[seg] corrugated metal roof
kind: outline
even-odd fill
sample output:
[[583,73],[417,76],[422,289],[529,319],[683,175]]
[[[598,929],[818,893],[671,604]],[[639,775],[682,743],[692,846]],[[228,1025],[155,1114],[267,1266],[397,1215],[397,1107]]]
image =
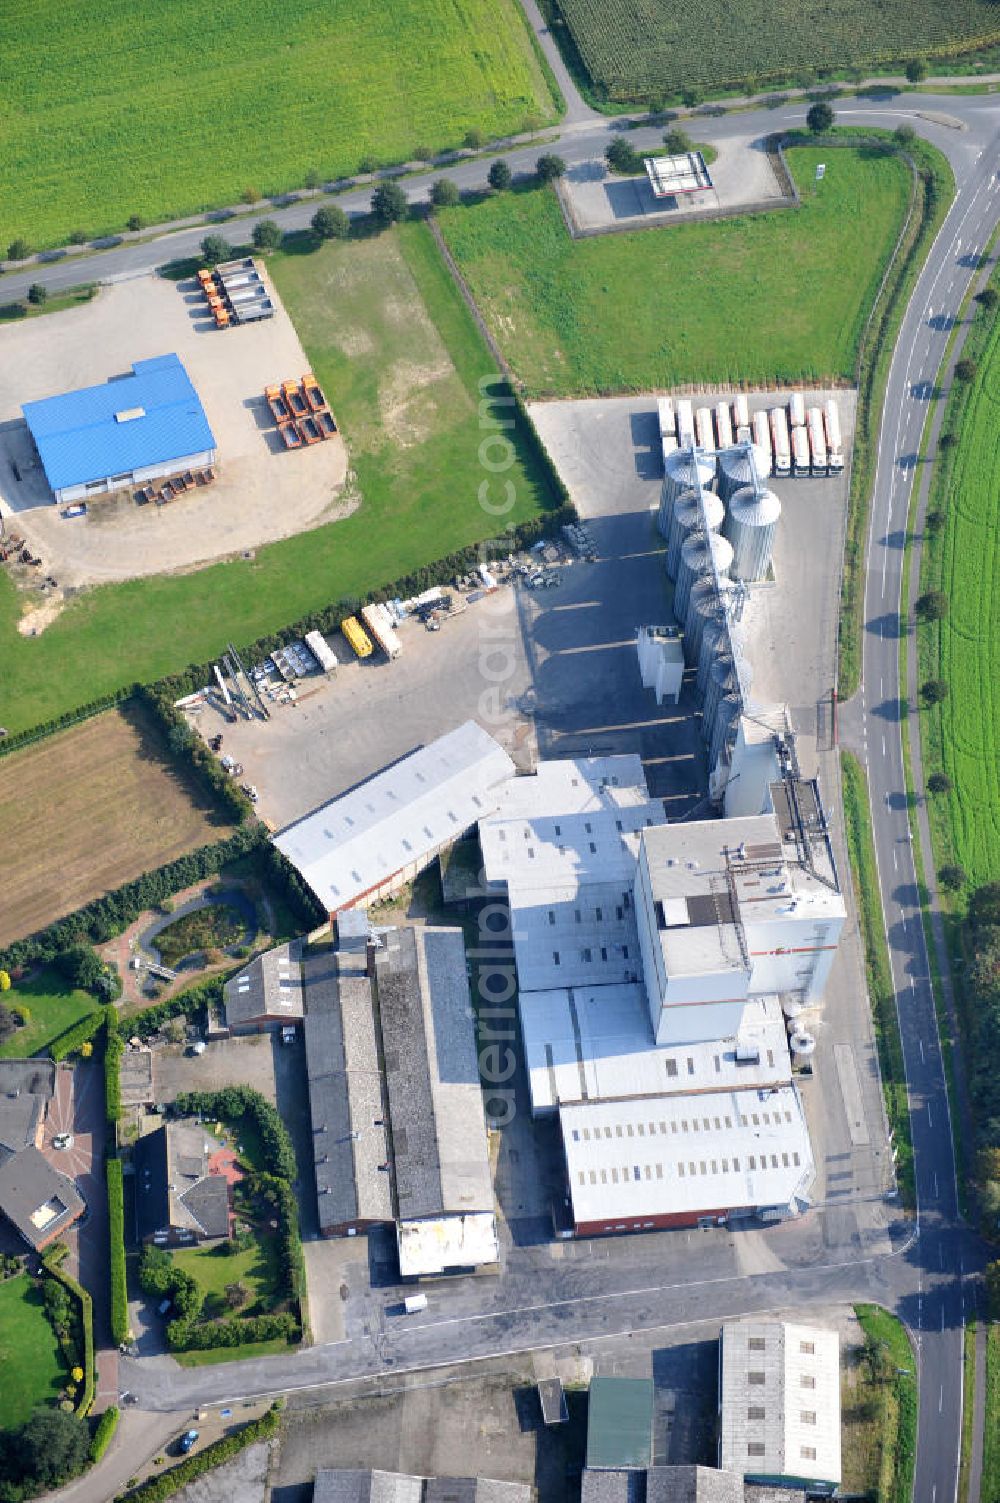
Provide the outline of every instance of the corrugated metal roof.
[[24,404],[22,410],[39,453],[49,484],[53,490],[84,484],[198,454],[216,448],[215,439],[195,389],[176,353],[136,362],[130,375],[104,384]]

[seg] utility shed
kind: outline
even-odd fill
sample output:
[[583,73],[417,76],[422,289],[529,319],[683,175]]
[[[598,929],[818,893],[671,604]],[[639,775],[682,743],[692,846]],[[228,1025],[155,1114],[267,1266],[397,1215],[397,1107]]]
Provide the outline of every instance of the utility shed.
[[376,956],[375,970],[392,1136],[401,1274],[406,1277],[495,1262],[498,1255],[491,1173],[463,935],[460,929],[426,927],[391,929]]
[[649,1468],[652,1460],[652,1432],[654,1387],[652,1379],[597,1376],[590,1381],[586,1465],[588,1469],[628,1470]]
[[351,1234],[393,1219],[387,1136],[371,982],[367,974],[364,945],[357,951],[317,952],[303,957],[302,968],[306,1000],[304,1028],[319,1224],[322,1235]]
[[176,353],[136,362],[130,375],[96,386],[24,404],[22,410],[56,502],[61,504],[155,480],[190,469],[204,468],[215,463],[217,445],[197,393]]
[[816,1327],[770,1321],[736,1321],[723,1324],[720,1341],[720,1467],[742,1474],[748,1482],[805,1488],[811,1493],[834,1494],[841,1481],[841,1436],[839,1340],[836,1332]]

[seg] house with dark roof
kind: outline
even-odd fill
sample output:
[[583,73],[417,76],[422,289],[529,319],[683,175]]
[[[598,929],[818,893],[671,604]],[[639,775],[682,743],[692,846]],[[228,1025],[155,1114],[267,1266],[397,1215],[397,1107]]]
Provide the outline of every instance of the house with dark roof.
[[56,1066],[50,1060],[0,1060],[0,1212],[37,1252],[64,1233],[83,1213],[86,1205],[72,1179],[57,1169],[42,1150],[46,1112],[54,1091]]
[[274,948],[255,958],[241,971],[227,982],[224,988],[225,1023],[230,1033],[236,1035],[253,1034],[301,1024],[304,1010],[304,995],[301,959],[302,941],[295,940]]
[[220,1146],[200,1124],[190,1120],[168,1122],[138,1140],[134,1150],[136,1212],[139,1240],[162,1245],[219,1239],[229,1235],[231,1215],[230,1186],[224,1174],[212,1172],[211,1159]]

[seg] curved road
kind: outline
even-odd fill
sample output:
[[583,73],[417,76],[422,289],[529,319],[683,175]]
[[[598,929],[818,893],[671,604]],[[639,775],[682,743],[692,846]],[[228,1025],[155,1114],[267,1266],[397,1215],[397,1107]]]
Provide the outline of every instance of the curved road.
[[[121,1380],[150,1408],[173,1409],[241,1394],[287,1391],[385,1371],[387,1366],[407,1369],[641,1328],[653,1328],[786,1305],[792,1299],[878,1299],[905,1318],[918,1339],[921,1409],[914,1498],[920,1503],[951,1503],[956,1496],[962,1398],[962,1343],[968,1293],[962,1276],[979,1265],[978,1246],[959,1220],[951,1123],[917,892],[902,759],[898,621],[906,524],[921,430],[951,324],[990,233],[1000,219],[1000,101],[986,97],[921,95],[884,100],[852,100],[837,109],[838,120],[894,127],[906,119],[949,155],[959,190],[925,265],[903,321],[890,371],[867,553],[863,687],[857,705],[845,708],[845,727],[852,719],[868,771],[880,881],[910,1094],[919,1212],[916,1233],[890,1256],[682,1286],[642,1285],[630,1291],[561,1298],[561,1286],[538,1269],[538,1298],[453,1319],[389,1329],[296,1355],[186,1371],[124,1361]],[[18,297],[31,281],[44,281],[54,290],[89,279],[112,279],[145,273],[167,259],[195,254],[206,228],[199,224],[141,244],[125,244],[84,258],[72,257],[5,276],[4,293]],[[571,166],[600,156],[619,125],[576,105],[558,136],[558,149]],[[708,141],[802,124],[805,106],[697,121],[698,137]],[[439,171],[463,188],[483,187],[490,160],[476,158]],[[307,226],[316,204],[311,199],[268,214],[287,230]],[[516,171],[528,172],[541,147],[517,145],[503,153]],[[365,184],[338,199],[352,215],[366,212],[372,187]],[[414,202],[425,200],[432,178],[425,174],[406,183]],[[659,137],[647,127],[631,137],[640,146]],[[241,231],[250,232],[257,216],[239,220]]]

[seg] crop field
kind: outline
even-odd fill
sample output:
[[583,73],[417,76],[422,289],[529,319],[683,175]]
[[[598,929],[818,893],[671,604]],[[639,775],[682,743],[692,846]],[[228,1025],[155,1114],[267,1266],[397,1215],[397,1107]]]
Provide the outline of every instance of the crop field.
[[0,944],[31,933],[109,890],[202,845],[222,838],[233,827],[209,807],[199,790],[190,789],[163,759],[159,745],[138,716],[111,710],[0,760],[0,823],[5,839],[3,902],[0,906]]
[[195,0],[149,5],[113,0],[94,8],[84,0],[9,0],[4,7],[4,104],[0,125],[0,247],[21,235],[36,247],[59,243],[77,229],[89,235],[119,231],[136,213],[148,223],[239,200],[248,187],[262,196],[354,173],[367,155],[384,165],[459,145],[473,127],[489,135],[520,130],[529,115],[544,123],[556,112],[516,0],[302,0],[291,6],[268,0],[218,0],[209,11]]
[[966,871],[971,887],[1000,878],[1000,593],[1000,321],[980,311],[965,352],[979,357],[978,378],[968,387],[955,383],[945,425],[960,436],[949,464],[938,466],[932,504],[943,512],[944,528],[926,541],[923,589],[941,589],[950,599],[946,620],[918,630],[920,679],[942,678],[950,688],[945,702],[920,714],[927,773],[942,769],[953,782],[951,792],[931,798],[929,809],[939,865],[954,861]]
[[[572,241],[551,189],[509,194],[441,212],[442,229],[486,320],[527,392],[534,398],[668,388],[686,382],[718,385],[851,379],[861,330],[907,210],[910,175],[899,159],[841,146],[835,149],[793,148],[787,156],[803,199],[801,208],[708,223],[695,222]],[[825,180],[814,182],[816,163],[827,161]]]
[[347,440],[359,507],[348,517],[235,560],[194,572],[100,587],[71,602],[55,623],[34,639],[17,633],[20,601],[8,577],[0,573],[0,721],[12,731],[40,723],[125,684],[149,680],[211,657],[229,641],[246,644],[342,597],[370,592],[460,547],[495,534],[506,522],[525,519],[558,502],[520,426],[509,431],[515,461],[508,474],[516,504],[499,520],[482,509],[478,489],[489,476],[480,460],[479,381],[496,375],[496,367],[425,226],[414,222],[374,238],[327,245],[315,252],[274,257],[268,264]]
[[664,0],[558,0],[560,10],[597,92],[610,100],[637,100],[693,88],[718,89],[748,81],[763,84],[806,70],[872,65],[927,54],[944,55],[991,43],[1000,38],[1000,17],[992,0],[881,0],[841,0],[835,5],[816,0],[709,0],[696,13]]

